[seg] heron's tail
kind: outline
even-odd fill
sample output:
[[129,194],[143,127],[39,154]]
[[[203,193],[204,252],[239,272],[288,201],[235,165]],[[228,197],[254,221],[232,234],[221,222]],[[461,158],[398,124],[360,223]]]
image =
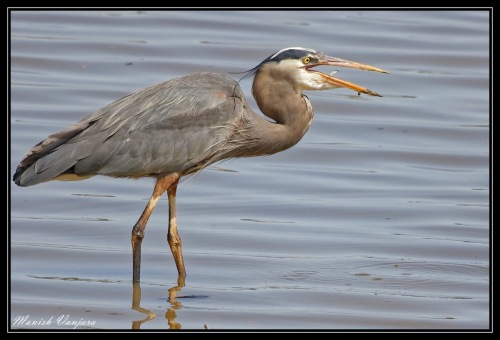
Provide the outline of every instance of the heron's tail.
[[64,172],[73,166],[78,159],[74,159],[71,155],[76,147],[81,146],[78,144],[65,144],[70,140],[89,127],[92,124],[88,122],[79,122],[68,127],[67,129],[50,136],[33,147],[24,157],[18,166],[12,180],[19,186],[29,186],[48,181]]

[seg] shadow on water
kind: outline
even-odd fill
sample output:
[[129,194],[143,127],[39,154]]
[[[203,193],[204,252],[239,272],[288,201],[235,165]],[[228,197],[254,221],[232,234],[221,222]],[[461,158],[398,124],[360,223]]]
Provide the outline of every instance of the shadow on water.
[[[180,309],[182,306],[181,302],[176,300],[177,294],[185,285],[185,276],[178,276],[177,285],[169,289],[169,296],[168,301],[171,306],[166,312],[165,316],[171,329],[181,329],[181,324],[175,321],[177,316],[175,311]],[[141,307],[140,308],[141,292],[140,282],[134,282],[133,285],[132,308],[133,309],[148,315],[145,319],[132,322],[132,329],[140,329],[141,325],[142,324],[149,321],[154,319],[157,315],[149,310]]]

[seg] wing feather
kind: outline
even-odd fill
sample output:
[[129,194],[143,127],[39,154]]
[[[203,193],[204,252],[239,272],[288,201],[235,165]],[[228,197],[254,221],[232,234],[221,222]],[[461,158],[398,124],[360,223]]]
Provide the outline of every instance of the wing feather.
[[99,110],[59,133],[50,136],[32,149],[24,158],[17,169],[14,179],[18,185],[25,186],[37,184],[51,179],[66,171],[73,171],[77,175],[144,176],[159,173],[169,173],[184,170],[209,157],[228,137],[229,129],[219,128],[232,126],[243,114],[242,104],[245,100],[239,87],[234,80],[223,75],[208,73],[197,73],[151,86],[130,94]]

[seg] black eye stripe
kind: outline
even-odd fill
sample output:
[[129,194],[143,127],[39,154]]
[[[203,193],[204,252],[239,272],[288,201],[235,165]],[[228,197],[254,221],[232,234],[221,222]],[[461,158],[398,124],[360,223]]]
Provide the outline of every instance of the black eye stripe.
[[299,60],[305,57],[310,55],[311,53],[310,51],[293,49],[291,50],[286,50],[282,52],[275,56],[270,61],[279,61],[287,59],[297,59]]
[[283,60],[289,59],[298,60],[302,62],[306,56],[307,57],[311,58],[308,64],[313,63],[317,63],[319,58],[325,57],[322,53],[314,50],[306,49],[293,48],[289,48],[284,50],[278,51],[268,57],[255,67],[245,72],[248,73],[240,79],[240,81],[248,77],[254,76],[258,72],[261,67],[269,62],[279,62]]

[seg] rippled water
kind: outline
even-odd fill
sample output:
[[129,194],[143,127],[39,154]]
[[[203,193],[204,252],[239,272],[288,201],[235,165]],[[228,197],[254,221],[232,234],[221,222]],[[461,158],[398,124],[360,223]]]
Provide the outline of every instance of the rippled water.
[[[306,93],[314,106],[315,119],[308,133],[297,146],[273,156],[230,161],[213,166],[179,186],[177,204],[178,220],[187,272],[185,284],[177,282],[177,271],[167,243],[168,205],[166,196],[160,201],[148,223],[144,240],[140,288],[132,285],[130,231],[147,203],[155,182],[151,179],[132,180],[97,177],[78,182],[54,181],[22,189],[11,182],[10,221],[10,315],[12,328],[73,329],[67,322],[87,322],[75,329],[171,329],[297,329],[487,329],[490,325],[489,300],[490,249],[489,162],[489,12],[483,11],[300,11],[283,12],[41,11],[12,11],[11,16],[11,155],[10,174],[31,146],[111,102],[140,88],[190,73],[205,71],[225,73],[246,71],[276,51],[289,46],[306,46],[336,57],[366,63],[390,71],[390,75],[342,68],[334,75],[380,93],[383,98],[360,95],[346,89]],[[240,83],[255,112],[259,111],[250,94],[251,79]],[[28,316],[23,324],[16,318]]]

